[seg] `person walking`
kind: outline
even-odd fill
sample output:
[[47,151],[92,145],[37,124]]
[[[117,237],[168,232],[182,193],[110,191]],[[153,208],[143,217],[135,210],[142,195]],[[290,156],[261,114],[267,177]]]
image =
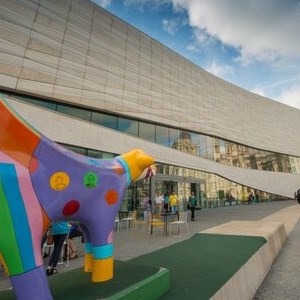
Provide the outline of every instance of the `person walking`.
[[191,196],[190,194],[188,202],[191,212],[191,221],[195,221],[195,211],[197,204],[197,200],[194,194],[194,192],[191,192]]

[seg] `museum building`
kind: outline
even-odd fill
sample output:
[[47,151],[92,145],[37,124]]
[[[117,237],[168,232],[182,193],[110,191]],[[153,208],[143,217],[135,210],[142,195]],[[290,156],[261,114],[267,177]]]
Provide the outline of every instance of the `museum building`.
[[193,190],[201,201],[202,208],[241,203],[247,199],[249,193],[254,193],[256,201],[267,201],[290,198],[300,186],[300,110],[257,95],[225,81],[207,72],[159,42],[88,0],[5,0],[0,3],[0,94],[34,127],[46,136],[76,152],[96,158],[111,158],[135,148],[141,148],[156,159],[157,176],[130,185],[125,194],[121,209],[125,211],[140,207],[143,193],[149,193],[153,197],[157,191],[166,194],[175,191],[179,197],[182,210],[186,199]]

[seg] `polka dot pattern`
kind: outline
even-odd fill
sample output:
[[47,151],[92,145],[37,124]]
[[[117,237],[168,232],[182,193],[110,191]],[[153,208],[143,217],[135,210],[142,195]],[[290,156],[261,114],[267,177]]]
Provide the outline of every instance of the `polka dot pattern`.
[[33,156],[30,161],[29,167],[29,171],[31,174],[35,172],[38,168],[39,167],[39,163],[37,159]]
[[50,185],[53,190],[55,190],[60,191],[65,189],[68,187],[70,180],[70,179],[67,173],[63,172],[57,172],[53,174],[50,179]]
[[72,200],[68,202],[67,202],[64,207],[62,212],[64,216],[70,216],[74,214],[78,211],[80,207],[80,203],[76,200]]
[[110,205],[114,205],[118,200],[119,196],[117,191],[113,189],[112,189],[108,191],[107,192],[105,196],[105,201]]

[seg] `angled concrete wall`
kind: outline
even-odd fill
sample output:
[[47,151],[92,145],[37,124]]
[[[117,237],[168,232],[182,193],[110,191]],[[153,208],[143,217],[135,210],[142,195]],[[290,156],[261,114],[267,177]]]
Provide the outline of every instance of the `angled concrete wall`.
[[293,155],[300,156],[300,111],[253,94],[226,82],[208,73],[143,33],[105,11],[89,1],[77,0],[2,0],[0,4],[0,86],[14,90],[79,104],[180,127],[215,136],[261,149]]
[[[257,148],[296,156],[300,156],[300,111],[254,94],[228,83],[208,73],[156,41],[87,0],[1,0],[0,5],[0,88],[39,96],[55,100],[140,118],[230,140]],[[288,174],[241,169],[223,165],[147,142],[97,126],[20,104],[15,104],[21,114],[40,131],[57,141],[114,153],[121,153],[133,147],[144,148],[160,162],[213,173],[235,182],[260,190],[292,198],[293,191],[299,188],[300,174]]]

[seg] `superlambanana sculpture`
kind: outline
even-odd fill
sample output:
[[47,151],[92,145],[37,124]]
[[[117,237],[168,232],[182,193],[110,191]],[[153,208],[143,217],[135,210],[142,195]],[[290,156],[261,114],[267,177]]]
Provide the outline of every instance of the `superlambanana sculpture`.
[[115,219],[125,190],[129,182],[155,175],[154,159],[140,150],[134,150],[110,160],[100,160],[76,154],[62,147],[44,136],[31,127],[9,106],[0,94],[0,260],[8,272],[17,299],[43,300],[52,298],[41,255],[41,243],[42,237],[51,223],[61,220],[75,220],[83,224],[86,246],[84,270],[92,273],[92,281],[100,282],[113,278],[113,249],[112,238]]

